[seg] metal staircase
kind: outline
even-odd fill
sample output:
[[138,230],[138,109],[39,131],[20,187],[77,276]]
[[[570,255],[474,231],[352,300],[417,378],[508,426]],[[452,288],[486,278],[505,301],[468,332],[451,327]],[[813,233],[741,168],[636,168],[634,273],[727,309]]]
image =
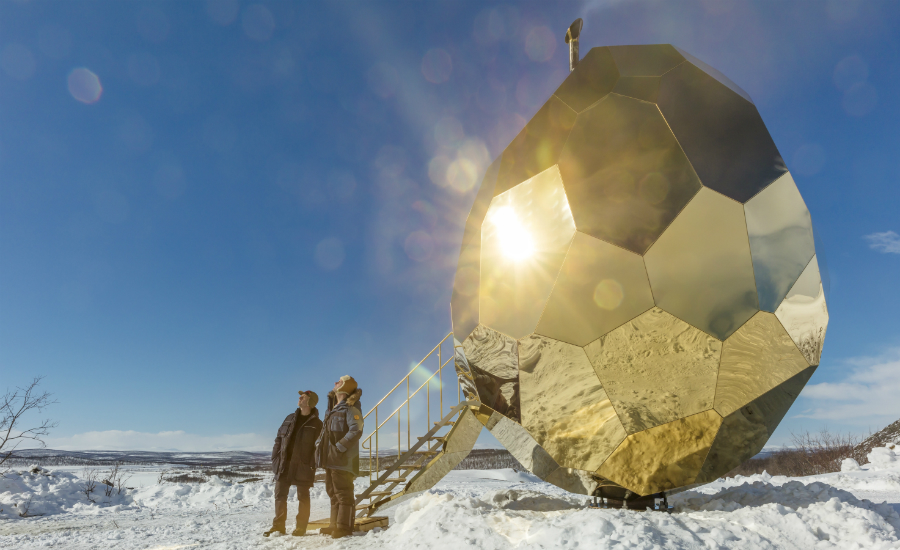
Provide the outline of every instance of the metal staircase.
[[[446,453],[448,442],[453,436],[457,419],[471,406],[478,406],[477,402],[463,401],[453,362],[454,356],[452,332],[445,337],[365,415],[364,420],[374,419],[373,429],[360,440],[364,454],[368,450],[369,486],[356,497],[357,518],[370,517],[380,507],[409,493],[415,481],[421,481],[423,474],[433,466],[440,464]],[[381,452],[385,432],[393,429],[396,420],[396,454],[388,457]],[[443,371],[449,365],[448,381],[453,381],[445,387]],[[412,381],[416,377],[426,379],[415,389]],[[379,408],[395,406],[387,416]],[[456,404],[445,411],[445,399]],[[427,366],[429,362],[436,363],[433,373]],[[432,416],[440,419],[432,423]],[[406,396],[402,396],[404,385]],[[404,432],[406,445],[404,450]]]
[[[387,526],[387,519],[372,516],[382,506],[396,503],[416,493],[429,489],[465,458],[474,445],[482,426],[471,411],[479,407],[480,402],[463,400],[461,388],[455,370],[452,332],[446,336],[363,417],[367,430],[361,439],[361,464],[365,461],[367,452],[369,486],[356,496],[356,524],[358,531]],[[309,529],[328,526],[327,519],[310,522]],[[396,429],[396,447],[384,448],[388,441],[393,442],[393,429]],[[449,366],[448,383],[444,384],[443,370]],[[428,368],[429,363],[435,366],[434,372]],[[417,388],[413,385],[423,380]],[[385,415],[385,408],[392,411]],[[445,399],[449,408],[445,409]]]

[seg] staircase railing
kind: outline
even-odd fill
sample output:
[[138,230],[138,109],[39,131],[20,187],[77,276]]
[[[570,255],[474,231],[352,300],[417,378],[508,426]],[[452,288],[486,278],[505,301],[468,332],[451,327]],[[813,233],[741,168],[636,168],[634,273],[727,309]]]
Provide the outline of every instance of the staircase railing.
[[[431,447],[430,442],[442,443],[443,439],[436,432],[441,428],[453,425],[444,418],[452,409],[456,409],[462,400],[462,394],[453,364],[454,356],[452,333],[449,333],[384,396],[363,418],[368,421],[373,420],[373,429],[361,439],[363,454],[368,453],[368,468],[370,484],[380,481],[380,471],[389,468],[393,471],[419,469],[427,462],[426,458],[438,453],[437,447]],[[405,475],[400,474],[386,490],[373,492],[375,486],[371,485],[359,500],[371,500],[368,505],[357,506],[358,509],[367,509],[392,493],[395,487],[406,480]],[[382,457],[383,445],[393,443],[382,436],[386,430],[393,430],[396,421],[396,456]],[[413,437],[414,416],[420,422],[423,416],[426,423],[425,429],[417,429],[417,433],[428,434],[428,445],[421,451],[423,437]],[[398,464],[399,459],[414,449],[422,460],[414,460],[411,465]],[[413,415],[412,401],[417,396],[427,410],[423,414],[417,409]],[[450,364],[448,376],[454,383],[445,385],[443,379],[443,370]],[[428,376],[421,384],[415,387],[415,377]],[[448,388],[456,386],[455,395],[444,396]],[[432,411],[441,422],[432,423]],[[450,401],[445,414],[445,398]],[[383,409],[394,406],[390,413]],[[429,363],[435,367],[433,372],[428,367]],[[405,450],[402,445],[404,438],[407,444]],[[432,403],[433,396],[437,403]]]

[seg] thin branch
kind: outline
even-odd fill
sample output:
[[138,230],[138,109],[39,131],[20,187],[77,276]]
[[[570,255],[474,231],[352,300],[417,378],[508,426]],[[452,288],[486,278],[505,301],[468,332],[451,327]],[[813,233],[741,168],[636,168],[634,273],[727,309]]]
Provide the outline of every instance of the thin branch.
[[42,448],[46,446],[44,439],[58,423],[49,419],[45,419],[38,425],[24,429],[18,428],[26,414],[36,411],[41,412],[47,407],[56,403],[49,392],[38,393],[37,388],[44,377],[39,376],[34,378],[30,384],[24,387],[18,387],[13,391],[8,390],[0,399],[0,467],[5,463],[24,440],[30,440],[38,442]]

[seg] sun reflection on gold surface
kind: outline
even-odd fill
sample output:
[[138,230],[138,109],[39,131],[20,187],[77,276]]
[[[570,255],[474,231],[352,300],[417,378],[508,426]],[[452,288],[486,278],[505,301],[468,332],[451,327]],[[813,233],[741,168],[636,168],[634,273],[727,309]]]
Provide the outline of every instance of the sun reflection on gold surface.
[[499,209],[489,218],[489,222],[495,226],[498,234],[503,255],[515,261],[521,261],[532,256],[535,248],[533,238],[511,207],[504,207]]

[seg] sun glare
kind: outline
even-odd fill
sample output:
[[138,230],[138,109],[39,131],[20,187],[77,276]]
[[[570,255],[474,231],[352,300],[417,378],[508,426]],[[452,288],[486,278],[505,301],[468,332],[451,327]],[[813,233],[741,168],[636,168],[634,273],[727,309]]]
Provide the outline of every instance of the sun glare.
[[497,210],[492,217],[492,222],[495,226],[499,237],[501,252],[507,257],[516,261],[521,261],[531,256],[534,252],[533,238],[510,207],[504,207]]

